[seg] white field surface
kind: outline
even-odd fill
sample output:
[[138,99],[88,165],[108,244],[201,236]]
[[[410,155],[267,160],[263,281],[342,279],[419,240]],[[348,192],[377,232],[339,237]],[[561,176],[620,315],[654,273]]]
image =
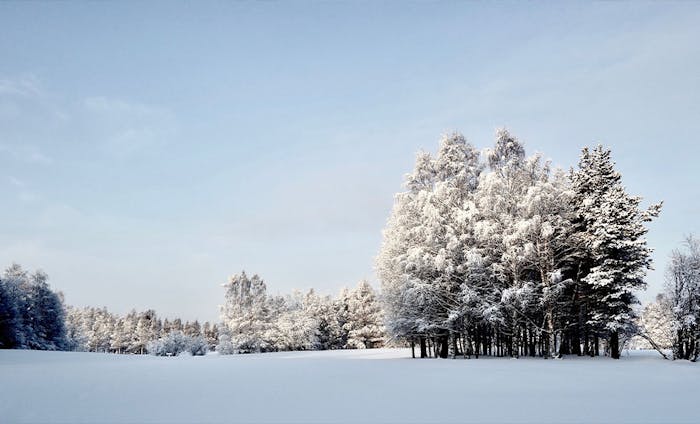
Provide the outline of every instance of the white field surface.
[[440,423],[457,422],[556,422],[667,423],[700,422],[700,366],[684,361],[666,361],[654,352],[630,352],[617,361],[606,358],[567,358],[562,360],[485,358],[467,360],[411,359],[409,349],[381,349],[362,351],[296,352],[245,355],[167,358],[87,353],[23,351],[0,351],[0,423],[136,423],[225,422],[229,423],[322,422]]

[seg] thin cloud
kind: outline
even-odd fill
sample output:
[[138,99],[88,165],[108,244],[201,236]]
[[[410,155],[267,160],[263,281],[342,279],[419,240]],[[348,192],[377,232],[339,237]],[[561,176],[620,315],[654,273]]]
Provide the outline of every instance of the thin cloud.
[[43,96],[44,92],[37,78],[33,76],[24,76],[16,79],[4,78],[0,78],[0,96],[9,96],[32,97],[32,96],[39,97]]
[[122,158],[136,154],[142,151],[165,146],[172,135],[176,132],[175,119],[172,113],[165,109],[123,100],[103,97],[91,97],[83,100],[82,105],[90,123],[103,151],[113,156]]
[[3,153],[13,159],[27,163],[47,165],[53,163],[53,159],[42,151],[43,150],[34,145],[20,145],[20,146],[5,144],[0,144],[0,153]]
[[16,187],[22,188],[26,186],[26,183],[19,179],[13,176],[9,176],[7,180],[11,183],[10,184]]

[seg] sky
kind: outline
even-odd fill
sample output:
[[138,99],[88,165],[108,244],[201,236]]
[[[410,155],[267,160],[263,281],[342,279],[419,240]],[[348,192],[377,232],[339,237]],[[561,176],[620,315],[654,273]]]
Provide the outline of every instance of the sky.
[[700,118],[700,2],[515,3],[445,2],[289,2],[1,2],[0,16],[0,267],[17,262],[30,269],[42,268],[71,305],[106,306],[117,313],[154,308],[163,316],[216,321],[227,277],[242,270],[262,276],[272,294],[313,287],[329,295],[364,278],[378,286],[373,264],[394,197],[419,150],[436,151],[441,134],[457,129],[480,149],[492,145],[496,128],[506,127],[524,143],[528,153],[540,152],[565,169],[575,165],[581,148],[601,143],[610,148],[629,193],[643,196],[646,204],[664,200],[664,210],[647,235],[656,260],[643,301],[661,290],[667,257],[689,233],[700,234],[700,174],[698,170]]

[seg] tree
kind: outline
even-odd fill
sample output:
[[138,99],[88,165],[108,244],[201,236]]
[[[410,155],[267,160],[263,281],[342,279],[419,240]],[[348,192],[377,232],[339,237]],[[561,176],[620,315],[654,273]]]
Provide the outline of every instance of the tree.
[[28,339],[34,338],[31,332],[32,328],[27,325],[31,320],[28,310],[26,288],[28,285],[28,273],[18,264],[14,263],[4,271],[1,279],[5,302],[1,307],[2,309],[1,313],[5,317],[1,323],[2,337],[9,348],[28,348]]
[[348,335],[348,339],[347,346],[353,348],[372,348],[382,346],[384,338],[384,332],[382,324],[382,315],[381,308],[374,291],[367,281],[363,280],[358,285],[351,293],[348,305],[348,321],[345,325]]
[[0,281],[0,343],[10,348],[22,348],[46,350],[59,350],[67,348],[64,308],[60,295],[52,291],[47,283],[48,275],[42,271],[38,270],[31,275],[18,264],[12,264],[4,273]]
[[588,251],[590,270],[582,280],[590,300],[588,323],[599,335],[607,334],[610,351],[613,358],[619,358],[620,353],[619,338],[621,332],[631,332],[635,317],[631,306],[638,303],[633,291],[645,288],[644,276],[651,267],[651,250],[647,245],[644,237],[648,230],[643,225],[659,215],[661,204],[654,204],[646,210],[639,209],[641,197],[628,195],[622,186],[620,174],[614,170],[614,165],[610,158],[610,151],[599,146],[593,150],[583,149],[578,170],[572,174],[575,210],[582,228],[585,245],[590,247]]
[[260,352],[269,349],[269,344],[265,337],[270,325],[270,319],[266,287],[262,279],[256,275],[249,279],[244,271],[231,277],[228,283],[224,284],[226,291],[224,304],[221,308],[223,325],[225,325],[227,334],[235,349],[242,352]]
[[641,336],[641,341],[637,345],[645,348],[668,349],[673,348],[675,336],[673,308],[667,297],[663,294],[658,294],[654,302],[648,303],[643,309],[639,318],[639,331]]
[[21,300],[18,295],[19,291],[15,282],[4,275],[0,277],[0,348],[5,348],[10,349],[17,348],[23,345],[23,336],[22,321],[19,308]]
[[271,349],[278,350],[309,350],[317,348],[318,344],[317,334],[318,326],[317,322],[313,316],[309,314],[305,306],[306,297],[298,291],[294,291],[291,295],[284,297],[277,297],[269,300],[269,304],[273,305],[270,316],[274,318],[265,337],[268,342]]
[[216,324],[211,325],[208,321],[204,323],[202,331],[204,337],[207,342],[209,350],[215,350],[217,344],[219,335],[218,332],[218,325]]
[[666,272],[666,278],[665,297],[672,316],[672,327],[674,332],[673,349],[673,355],[675,359],[689,359],[695,362],[700,354],[700,243],[696,238],[690,236],[685,239],[685,250],[674,250],[671,256],[671,261]]
[[315,327],[312,348],[322,350],[343,348],[341,347],[345,346],[340,344],[342,339],[344,344],[347,340],[347,336],[342,329],[335,311],[334,303],[330,296],[318,296],[312,288],[304,297],[303,304],[304,314],[314,322]]

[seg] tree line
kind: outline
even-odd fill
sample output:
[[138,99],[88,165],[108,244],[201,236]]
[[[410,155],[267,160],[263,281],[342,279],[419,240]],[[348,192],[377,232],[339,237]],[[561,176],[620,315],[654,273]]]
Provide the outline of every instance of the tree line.
[[268,296],[265,283],[257,274],[249,278],[244,271],[231,277],[225,285],[225,303],[221,306],[222,318],[221,334],[217,351],[224,354],[237,352],[242,353],[287,350],[318,350],[381,347],[384,341],[383,317],[379,300],[370,284],[362,280],[355,289],[344,289],[335,297],[317,295],[312,289],[307,294],[297,291],[285,296]]
[[[218,339],[218,325],[207,322],[200,324],[198,320],[184,322],[179,318],[171,320],[159,318],[153,309],[140,312],[134,310],[122,316],[111,312],[104,308],[87,307],[81,308],[66,306],[66,330],[69,350],[125,354],[136,354],[153,353],[159,350],[162,355],[194,350],[193,354],[203,354],[215,347]],[[163,338],[164,342],[168,337],[179,340],[178,346],[173,346],[178,352],[165,350],[157,342]],[[190,349],[193,344],[199,347]]]
[[222,354],[292,350],[314,350],[381,347],[385,341],[380,301],[373,288],[364,280],[355,288],[342,290],[337,297],[319,295],[313,290],[303,293],[296,291],[284,296],[267,294],[265,283],[258,275],[248,278],[245,272],[232,276],[225,285],[225,302],[221,309],[221,323],[184,322],[180,319],[162,319],[151,309],[140,312],[133,310],[122,317],[103,308],[89,307],[77,308],[64,304],[62,294],[52,291],[47,282],[48,277],[42,270],[31,273],[14,263],[0,277],[0,348],[23,349],[84,351],[123,354],[152,354],[162,356],[174,356],[184,352],[194,355],[202,355],[210,351],[217,351]]

